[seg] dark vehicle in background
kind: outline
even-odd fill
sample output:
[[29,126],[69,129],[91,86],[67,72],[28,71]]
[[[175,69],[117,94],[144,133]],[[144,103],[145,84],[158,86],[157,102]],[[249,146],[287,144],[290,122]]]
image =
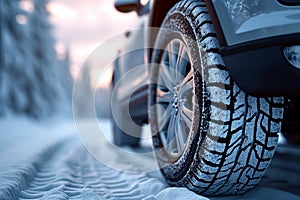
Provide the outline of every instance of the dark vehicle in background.
[[[163,174],[170,185],[186,187],[198,193],[206,195],[232,195],[244,193],[251,189],[260,181],[271,161],[278,141],[278,132],[283,132],[291,142],[299,143],[298,137],[300,117],[300,0],[257,0],[253,1],[239,0],[153,0],[142,6],[139,0],[115,0],[115,7],[122,12],[136,11],[141,19],[138,30],[129,35],[127,43],[115,62],[113,82],[114,88],[114,140],[117,145],[125,145],[138,146],[142,123],[150,123],[153,143],[157,160]],[[128,123],[128,119],[132,119],[133,123]]]

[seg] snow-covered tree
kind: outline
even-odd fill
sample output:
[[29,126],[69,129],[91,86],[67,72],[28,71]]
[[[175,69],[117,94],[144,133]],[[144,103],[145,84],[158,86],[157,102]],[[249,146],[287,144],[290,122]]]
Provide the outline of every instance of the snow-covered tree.
[[70,72],[71,64],[70,54],[70,50],[68,47],[65,52],[64,57],[61,59],[59,59],[59,65],[58,63],[59,69],[59,81],[61,86],[63,90],[64,95],[64,99],[63,101],[65,105],[61,104],[66,108],[66,114],[70,114],[71,113],[72,95],[73,90],[74,82],[73,78]]
[[88,62],[87,62],[81,69],[75,84],[73,95],[73,111],[75,115],[75,116],[85,118],[91,117],[93,116],[94,108],[94,101],[93,103],[94,98],[94,94],[91,85],[90,66]]
[[31,34],[32,48],[32,52],[35,58],[33,65],[38,86],[36,89],[33,85],[32,92],[40,94],[33,99],[33,103],[31,111],[33,115],[38,115],[40,114],[47,115],[51,114],[54,110],[57,110],[57,102],[61,97],[60,91],[57,91],[59,87],[57,80],[58,76],[57,71],[58,67],[57,58],[54,46],[55,46],[55,41],[51,33],[52,26],[49,22],[48,18],[49,14],[46,7],[48,0],[33,0],[34,6],[34,10],[30,17],[29,22]]
[[72,81],[69,70],[70,61],[62,62],[58,61],[55,49],[55,41],[51,34],[52,27],[49,21],[49,14],[46,8],[48,0],[29,0],[34,6],[33,12],[28,13],[20,8],[20,2],[24,0],[0,0],[0,18],[1,22],[0,39],[0,115],[11,113],[25,114],[36,118],[41,117],[49,116],[65,110],[71,110],[71,102],[70,98]]
[[0,114],[4,114],[10,110],[14,112],[24,113],[28,110],[29,102],[26,92],[29,83],[23,77],[30,77],[32,73],[30,52],[28,27],[26,24],[28,14],[19,7],[19,0],[1,0],[1,23],[2,27],[1,32],[1,47],[2,57],[0,79],[0,93],[1,109]]

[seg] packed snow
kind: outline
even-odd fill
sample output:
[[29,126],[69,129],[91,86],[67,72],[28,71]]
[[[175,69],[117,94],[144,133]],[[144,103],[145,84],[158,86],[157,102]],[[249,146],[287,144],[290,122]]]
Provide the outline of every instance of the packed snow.
[[[158,170],[151,171],[143,169],[143,165],[151,163],[151,158],[141,156],[126,158],[117,155],[113,155],[114,150],[106,143],[111,143],[111,137],[110,122],[107,120],[99,120],[99,124],[104,134],[97,138],[90,138],[89,142],[95,140],[95,145],[100,145],[96,149],[111,157],[111,162],[117,164],[114,166],[124,166],[126,170],[121,171],[108,166],[107,163],[97,160],[92,154],[87,151],[85,141],[81,140],[81,134],[89,135],[90,129],[86,129],[87,133],[77,133],[79,123],[83,123],[88,128],[90,123],[89,120],[77,121],[77,130],[73,121],[64,119],[57,119],[38,121],[33,121],[24,117],[7,117],[0,120],[1,133],[0,142],[0,199],[121,199],[195,199],[271,199],[275,200],[283,199],[296,200],[300,197],[283,189],[275,189],[279,187],[271,183],[273,170],[278,175],[278,167],[270,168],[272,173],[267,175],[262,184],[243,196],[229,197],[204,197],[196,194],[184,188],[169,187]],[[149,149],[150,141],[143,141],[143,148],[135,150],[131,149],[123,149],[124,151],[139,152],[143,152],[143,149]],[[283,153],[291,152],[291,156],[299,155],[300,151],[295,148],[287,148],[281,147]],[[288,185],[289,178],[283,175],[280,177],[276,176],[277,179],[282,181],[282,184]],[[290,162],[294,165],[289,168],[297,171],[297,163]],[[298,172],[292,175],[295,179],[299,180],[299,169]],[[293,189],[297,190],[299,184]],[[140,169],[130,170],[135,167]],[[281,171],[282,175],[287,172]],[[284,177],[287,183],[284,182]]]

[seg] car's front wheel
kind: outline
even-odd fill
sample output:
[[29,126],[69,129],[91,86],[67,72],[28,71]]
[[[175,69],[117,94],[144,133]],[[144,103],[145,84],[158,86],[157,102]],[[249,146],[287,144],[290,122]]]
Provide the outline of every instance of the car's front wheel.
[[158,34],[153,52],[152,63],[156,63],[151,68],[151,85],[149,95],[149,104],[151,128],[157,160],[162,172],[169,184],[177,186],[185,186],[198,193],[209,195],[221,195],[242,194],[255,186],[263,176],[273,156],[283,115],[283,98],[255,98],[244,93],[231,78],[219,53],[219,44],[205,4],[200,1],[191,1],[185,0],[176,4],[167,15]]

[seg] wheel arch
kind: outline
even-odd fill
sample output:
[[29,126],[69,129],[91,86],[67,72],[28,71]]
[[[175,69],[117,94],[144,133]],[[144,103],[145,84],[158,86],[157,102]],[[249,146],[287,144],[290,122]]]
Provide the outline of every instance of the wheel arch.
[[[161,25],[165,17],[168,12],[176,3],[180,1],[181,0],[167,0],[169,1],[163,0],[153,0],[151,6],[151,12],[149,18],[149,26],[147,27],[152,27],[159,28]],[[154,44],[158,33],[157,29],[150,29],[149,33],[148,34],[148,39],[147,44],[148,42],[148,47],[150,47],[150,49],[148,52],[148,56],[149,60],[148,60],[150,63],[151,59],[152,51],[151,47],[154,47]]]

